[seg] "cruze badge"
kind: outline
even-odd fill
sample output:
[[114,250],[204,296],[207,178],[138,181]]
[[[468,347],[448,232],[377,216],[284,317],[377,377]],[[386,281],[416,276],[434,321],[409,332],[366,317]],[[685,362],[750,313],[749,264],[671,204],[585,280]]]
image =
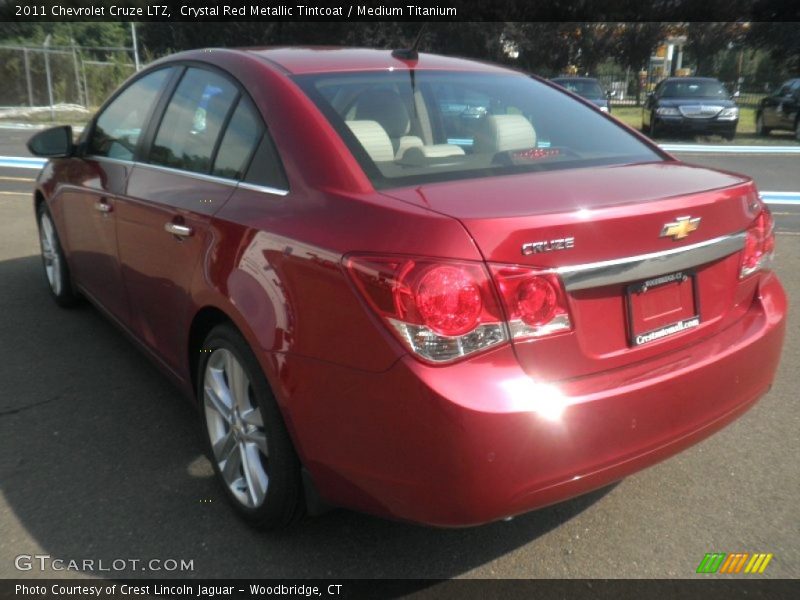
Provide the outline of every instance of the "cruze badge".
[[551,240],[539,241],[523,244],[521,250],[523,255],[527,256],[534,254],[574,248],[575,242],[574,237],[565,237]]
[[678,217],[675,222],[668,223],[663,226],[660,237],[671,237],[675,240],[679,240],[687,237],[692,232],[698,229],[701,219],[702,218],[692,218],[687,216],[685,217]]

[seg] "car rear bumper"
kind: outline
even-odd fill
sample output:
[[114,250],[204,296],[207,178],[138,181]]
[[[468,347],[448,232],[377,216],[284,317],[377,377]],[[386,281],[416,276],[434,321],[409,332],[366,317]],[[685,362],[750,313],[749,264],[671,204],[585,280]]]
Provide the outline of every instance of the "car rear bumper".
[[331,365],[303,367],[301,359],[293,369],[297,385],[288,418],[303,460],[323,498],[333,503],[389,517],[441,526],[471,526],[522,513],[597,489],[672,455],[716,431],[743,413],[771,387],[784,337],[785,294],[775,275],[763,276],[759,293],[745,316],[723,332],[653,361],[554,385],[539,385],[523,372],[510,346],[446,367],[426,366],[407,356],[383,373],[358,373]]

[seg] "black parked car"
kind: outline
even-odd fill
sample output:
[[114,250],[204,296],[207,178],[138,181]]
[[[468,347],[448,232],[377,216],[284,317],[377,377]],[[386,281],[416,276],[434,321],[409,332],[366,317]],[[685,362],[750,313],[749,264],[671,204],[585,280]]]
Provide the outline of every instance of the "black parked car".
[[668,131],[701,134],[718,134],[728,139],[734,138],[739,118],[739,111],[731,95],[721,82],[714,78],[686,77],[663,79],[648,96],[643,108],[642,129],[654,138]]
[[609,94],[604,92],[598,81],[596,79],[584,77],[560,77],[551,79],[553,82],[597,105],[601,111],[611,112],[611,105],[609,99]]
[[761,135],[768,135],[774,129],[794,131],[796,139],[800,142],[800,78],[786,81],[772,94],[762,99],[756,111],[756,134]]

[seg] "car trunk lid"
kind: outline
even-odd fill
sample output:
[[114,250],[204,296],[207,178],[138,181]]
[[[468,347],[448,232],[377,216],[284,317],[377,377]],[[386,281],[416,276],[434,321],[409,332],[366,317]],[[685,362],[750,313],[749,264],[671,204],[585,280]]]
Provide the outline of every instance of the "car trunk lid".
[[571,332],[513,342],[522,367],[541,380],[560,380],[584,376],[646,359],[686,345],[715,332],[743,314],[752,299],[755,284],[739,281],[739,256],[745,228],[751,223],[759,207],[753,182],[743,176],[671,162],[559,171],[425,185],[385,192],[394,197],[460,219],[489,263],[520,265],[558,273],[565,285],[572,327]]

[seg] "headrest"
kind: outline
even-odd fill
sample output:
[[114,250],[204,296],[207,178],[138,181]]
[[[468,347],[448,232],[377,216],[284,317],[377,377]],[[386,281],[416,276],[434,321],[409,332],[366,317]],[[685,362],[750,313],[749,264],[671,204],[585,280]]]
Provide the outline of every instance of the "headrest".
[[361,95],[356,105],[355,118],[359,120],[370,120],[378,122],[391,138],[398,138],[409,133],[410,121],[408,110],[401,97],[396,92],[389,90],[369,90]]
[[346,121],[347,125],[356,137],[372,160],[376,162],[392,161],[394,158],[394,150],[390,139],[386,132],[377,121],[369,120],[357,120],[355,121]]
[[536,146],[536,135],[534,127],[523,115],[512,114],[508,115],[491,115],[486,117],[484,126],[481,135],[476,136],[475,145],[475,153],[493,153],[520,150],[532,148]]

